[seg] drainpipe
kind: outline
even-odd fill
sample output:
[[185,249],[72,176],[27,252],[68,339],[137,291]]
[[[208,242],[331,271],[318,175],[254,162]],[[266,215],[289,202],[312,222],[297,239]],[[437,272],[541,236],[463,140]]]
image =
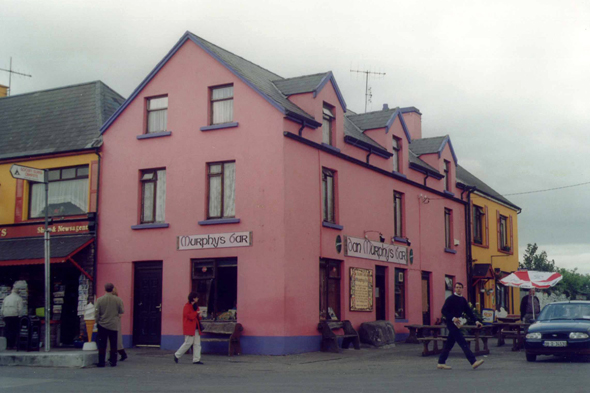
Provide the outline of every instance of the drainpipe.
[[305,127],[305,123],[302,119],[301,123],[301,127],[298,131],[299,138],[300,137],[302,137],[302,132]]
[[426,171],[424,181],[424,186],[427,186],[427,179],[429,178],[429,174],[428,171]]
[[369,147],[369,152],[366,157],[366,163],[369,164],[369,159],[372,153],[372,149],[370,148]]
[[[471,215],[470,202],[471,194],[476,190],[476,186],[465,188],[462,194],[462,199],[464,191],[467,191],[467,203],[465,206],[466,215],[465,213],[466,242],[466,265],[467,279],[469,288],[468,293],[468,301],[475,305],[475,294],[474,289],[472,285],[472,259],[471,236]],[[484,307],[481,304],[480,307]]]
[[96,204],[95,227],[95,251],[93,267],[93,273],[94,278],[93,287],[93,295],[95,295],[94,303],[96,301],[97,287],[97,271],[98,249],[98,229],[99,213],[98,215],[99,210],[100,192],[100,181],[101,161],[101,157],[98,147],[96,150],[96,154],[98,157],[97,182],[97,200]]

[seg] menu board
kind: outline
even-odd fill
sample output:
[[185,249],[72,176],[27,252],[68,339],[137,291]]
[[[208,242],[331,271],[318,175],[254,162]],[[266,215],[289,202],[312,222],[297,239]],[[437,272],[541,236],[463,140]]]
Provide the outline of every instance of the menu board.
[[366,311],[368,312],[373,311],[373,288],[374,284],[373,275],[373,271],[374,270],[350,267],[350,311]]

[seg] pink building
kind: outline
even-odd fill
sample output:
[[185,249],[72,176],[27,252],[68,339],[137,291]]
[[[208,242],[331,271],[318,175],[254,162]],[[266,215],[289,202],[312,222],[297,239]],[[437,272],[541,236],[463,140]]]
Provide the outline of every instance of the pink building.
[[393,108],[359,115],[349,111],[331,72],[286,79],[187,32],[104,126],[100,188],[98,238],[98,289],[106,282],[114,282],[127,307],[122,326],[126,345],[155,345],[174,350],[182,341],[181,311],[189,291],[197,291],[209,320],[236,320],[244,326],[242,345],[244,353],[281,354],[320,350],[319,320],[326,319],[350,320],[355,328],[365,321],[391,320],[400,340],[406,336],[406,323],[435,323],[450,285],[457,280],[466,284],[465,205],[455,184],[456,158],[449,137],[421,138],[421,112],[415,108]]

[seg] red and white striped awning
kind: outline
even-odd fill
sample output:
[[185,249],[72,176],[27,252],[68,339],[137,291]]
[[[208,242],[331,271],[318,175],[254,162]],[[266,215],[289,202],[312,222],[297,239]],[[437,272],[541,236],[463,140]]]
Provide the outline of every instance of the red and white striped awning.
[[499,281],[502,285],[527,289],[534,288],[544,289],[549,288],[555,285],[563,278],[561,274],[553,272],[523,271],[517,271],[507,276]]

